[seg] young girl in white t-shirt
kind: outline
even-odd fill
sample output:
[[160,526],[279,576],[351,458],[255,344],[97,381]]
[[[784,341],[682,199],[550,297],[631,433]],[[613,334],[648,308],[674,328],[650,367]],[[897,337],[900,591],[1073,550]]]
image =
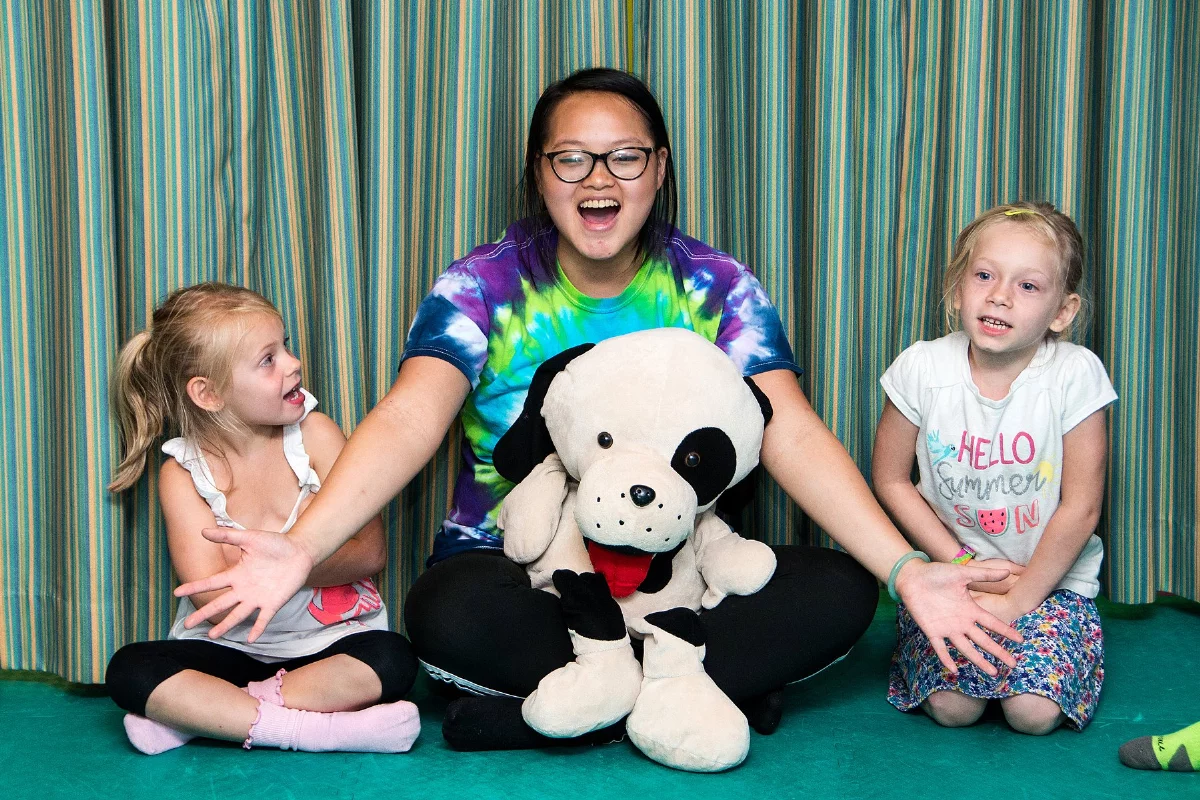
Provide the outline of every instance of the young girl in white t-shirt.
[[[873,458],[873,483],[879,499],[911,542],[935,560],[1009,568],[1011,574],[1003,581],[971,585],[978,603],[1020,631],[1025,642],[1002,642],[1018,661],[1012,670],[993,660],[1001,672],[992,679],[960,656],[968,641],[929,641],[900,604],[899,638],[890,671],[889,702],[905,711],[919,706],[942,726],[964,726],[979,720],[988,699],[998,699],[1009,725],[1022,733],[1046,734],[1064,722],[1080,730],[1093,716],[1103,680],[1103,641],[1095,603],[1103,545],[1094,534],[1101,508],[1106,457],[1105,407],[1117,399],[1101,361],[1089,350],[1061,340],[1081,308],[1082,239],[1072,220],[1049,204],[1023,202],[989,209],[960,232],[944,282],[947,316],[953,333],[936,341],[918,342],[903,352],[880,378],[888,399],[878,426]],[[948,670],[938,660],[949,644],[958,670]],[[919,468],[919,484],[910,479],[914,458]]]

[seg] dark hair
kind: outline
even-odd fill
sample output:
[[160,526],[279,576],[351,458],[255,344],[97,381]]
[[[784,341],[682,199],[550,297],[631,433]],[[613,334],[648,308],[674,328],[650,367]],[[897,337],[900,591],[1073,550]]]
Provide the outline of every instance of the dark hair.
[[525,233],[534,240],[539,266],[543,275],[552,275],[556,257],[552,237],[548,235],[553,229],[553,223],[537,186],[537,167],[549,130],[550,117],[560,102],[570,95],[583,92],[601,92],[619,95],[631,103],[647,123],[656,149],[666,148],[667,156],[664,180],[656,195],[650,214],[638,235],[636,253],[652,256],[660,253],[675,229],[677,217],[677,189],[669,136],[660,107],[651,91],[639,78],[627,72],[606,68],[592,68],[579,71],[549,85],[542,93],[534,109],[530,122],[522,176],[518,191],[518,205]]

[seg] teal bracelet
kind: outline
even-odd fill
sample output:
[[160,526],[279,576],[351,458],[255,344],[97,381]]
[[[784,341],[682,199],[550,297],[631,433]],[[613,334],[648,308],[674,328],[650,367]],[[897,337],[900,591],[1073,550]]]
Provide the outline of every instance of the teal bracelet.
[[899,602],[900,598],[897,593],[895,584],[898,575],[903,566],[911,560],[915,558],[920,559],[928,564],[932,559],[924,552],[917,550],[913,550],[900,557],[892,568],[887,583],[888,592],[893,601]]

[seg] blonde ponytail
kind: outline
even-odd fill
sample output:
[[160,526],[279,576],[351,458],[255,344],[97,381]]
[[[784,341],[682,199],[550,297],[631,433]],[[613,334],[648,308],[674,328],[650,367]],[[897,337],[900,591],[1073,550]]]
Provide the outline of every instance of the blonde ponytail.
[[202,283],[173,292],[154,312],[149,328],[133,337],[122,349],[115,367],[112,384],[113,406],[120,433],[123,457],[108,488],[116,493],[132,486],[145,470],[148,452],[167,425],[190,442],[214,442],[220,432],[234,430],[222,412],[211,412],[198,408],[187,395],[188,380],[201,375],[211,380],[218,393],[224,392],[231,375],[236,348],[254,316],[268,314],[279,320],[280,314],[268,300],[250,289],[219,283]]
[[155,356],[151,333],[147,330],[137,334],[122,349],[115,368],[112,387],[112,401],[120,435],[123,457],[108,488],[113,492],[120,492],[132,486],[144,472],[148,452],[162,432],[165,414],[165,401],[159,370],[154,362]]

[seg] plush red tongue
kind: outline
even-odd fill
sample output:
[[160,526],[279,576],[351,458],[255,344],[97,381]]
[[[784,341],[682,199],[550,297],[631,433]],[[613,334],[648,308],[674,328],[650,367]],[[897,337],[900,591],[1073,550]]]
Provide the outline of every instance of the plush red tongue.
[[654,554],[627,555],[617,552],[588,540],[587,549],[595,571],[604,576],[612,595],[619,598],[632,594],[645,579]]

